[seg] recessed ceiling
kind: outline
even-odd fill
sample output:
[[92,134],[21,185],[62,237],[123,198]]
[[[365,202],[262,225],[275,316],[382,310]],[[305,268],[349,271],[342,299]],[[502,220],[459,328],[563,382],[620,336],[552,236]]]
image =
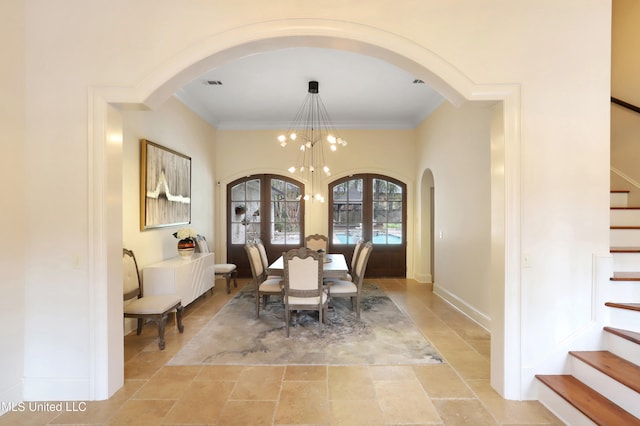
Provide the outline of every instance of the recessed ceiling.
[[176,96],[191,109],[216,128],[223,129],[286,129],[305,99],[309,80],[319,81],[319,92],[335,128],[384,129],[413,129],[445,100],[416,76],[384,61],[369,56],[332,49],[316,48],[290,48],[251,55],[228,63],[206,73],[182,88]]

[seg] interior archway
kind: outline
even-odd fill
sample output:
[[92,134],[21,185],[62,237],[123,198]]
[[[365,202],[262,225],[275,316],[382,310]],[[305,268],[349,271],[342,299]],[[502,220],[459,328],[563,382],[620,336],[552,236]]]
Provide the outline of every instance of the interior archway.
[[[519,227],[520,219],[518,186],[520,181],[519,88],[513,85],[474,85],[465,75],[429,50],[405,38],[374,28],[341,21],[301,20],[285,20],[258,24],[215,35],[186,50],[184,54],[163,67],[131,89],[112,88],[92,89],[90,93],[89,130],[92,141],[90,151],[91,176],[90,189],[90,233],[89,280],[96,285],[91,290],[92,334],[94,366],[91,372],[92,393],[97,400],[107,398],[123,385],[121,321],[122,317],[121,292],[121,248],[122,221],[116,212],[122,205],[121,172],[122,151],[118,147],[118,135],[122,136],[122,123],[117,108],[155,108],[186,83],[217,64],[257,52],[294,46],[335,48],[374,56],[407,70],[423,80],[455,106],[469,100],[498,100],[501,108],[494,108],[494,121],[501,125],[492,132],[492,177],[497,172],[499,185],[492,185],[492,198],[504,201],[503,205],[493,206],[501,212],[491,216],[502,222],[491,224],[505,232],[495,233],[494,252],[501,264],[500,273],[492,281],[502,283],[495,286],[493,298],[502,302],[492,314],[492,367],[491,378],[493,387],[507,399],[520,399],[519,379],[521,369],[517,334],[506,333],[507,326],[519,323],[520,312],[519,291]],[[509,247],[510,257],[505,256],[505,247]]]
[[420,248],[415,250],[420,254],[419,259],[415,263],[418,267],[416,274],[420,281],[434,283],[434,277],[434,196],[435,186],[433,174],[431,170],[425,170],[422,174],[419,189],[420,193],[419,210],[419,221],[420,231],[419,238]]

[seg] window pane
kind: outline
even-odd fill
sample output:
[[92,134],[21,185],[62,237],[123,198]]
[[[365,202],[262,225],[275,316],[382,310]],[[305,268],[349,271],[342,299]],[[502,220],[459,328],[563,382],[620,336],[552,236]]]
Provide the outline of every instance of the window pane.
[[295,201],[299,202],[301,198],[301,190],[300,186],[287,182],[286,189],[286,200],[289,201]]
[[245,226],[244,226],[239,223],[232,223],[231,226],[231,231],[232,235],[231,236],[231,240],[233,244],[245,244],[246,241],[245,236]]
[[247,181],[246,190],[246,199],[249,200],[255,200],[259,201],[260,199],[260,180],[258,179],[252,179],[254,180]]

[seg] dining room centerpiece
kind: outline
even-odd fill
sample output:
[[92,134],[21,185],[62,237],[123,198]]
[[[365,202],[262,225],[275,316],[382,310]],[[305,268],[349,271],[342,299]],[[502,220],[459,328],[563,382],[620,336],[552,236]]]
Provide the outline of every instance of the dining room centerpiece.
[[181,228],[172,235],[179,240],[177,245],[178,253],[182,258],[186,259],[190,259],[193,255],[195,251],[197,232],[192,228]]

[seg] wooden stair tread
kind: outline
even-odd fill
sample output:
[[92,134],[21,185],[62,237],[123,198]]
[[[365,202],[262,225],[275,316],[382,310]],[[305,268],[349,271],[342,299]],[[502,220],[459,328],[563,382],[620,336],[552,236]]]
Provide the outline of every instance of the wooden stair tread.
[[640,210],[640,206],[611,206],[610,209],[613,210]]
[[629,310],[638,311],[640,311],[640,303],[635,303],[613,302],[607,302],[606,301],[605,306],[610,307]]
[[622,226],[610,226],[610,229],[613,230],[635,230],[640,229],[640,226],[635,226],[626,225]]
[[640,247],[610,247],[610,252],[613,253],[640,253]]
[[640,425],[640,420],[572,376],[568,375],[536,375],[536,378],[546,385],[590,419],[598,425]]
[[611,193],[630,193],[630,190],[610,190]]
[[640,281],[640,271],[638,272],[614,272],[613,277],[610,278],[611,281]]
[[640,344],[640,333],[628,330],[621,329],[605,326],[603,329],[608,332],[630,341],[637,344]]
[[569,354],[577,358],[629,388],[640,393],[640,367],[608,351],[569,351]]

